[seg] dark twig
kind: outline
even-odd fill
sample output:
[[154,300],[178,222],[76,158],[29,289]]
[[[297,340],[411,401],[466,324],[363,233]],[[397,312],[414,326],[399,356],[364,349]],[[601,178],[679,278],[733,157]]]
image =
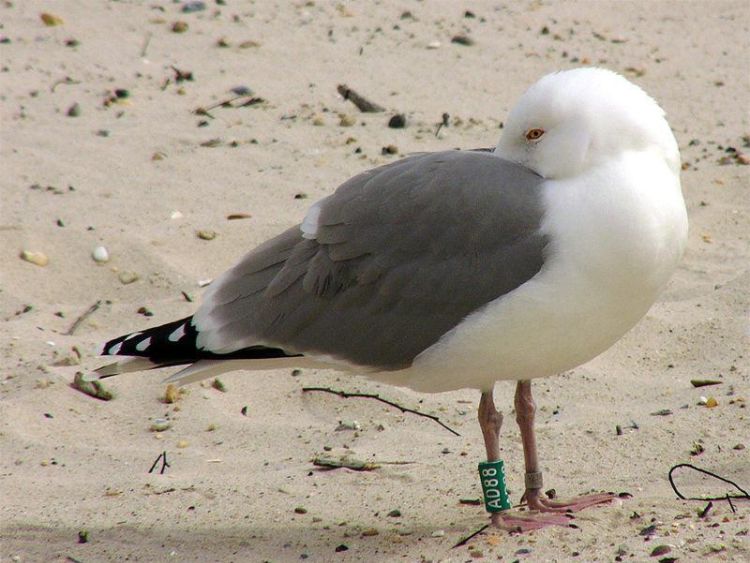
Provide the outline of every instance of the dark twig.
[[65,335],[71,335],[78,329],[82,322],[88,318],[92,314],[99,309],[102,303],[102,300],[97,300],[94,304],[89,307],[85,312],[76,319],[70,327],[65,333]]
[[443,127],[449,127],[449,123],[450,115],[446,112],[445,111],[442,115],[442,120],[438,125],[435,132],[435,137],[437,137],[440,131]]
[[403,406],[389,400],[383,398],[376,394],[362,393],[350,393],[325,387],[303,387],[302,392],[309,392],[313,391],[324,392],[337,395],[343,398],[367,398],[376,400],[398,409],[402,412],[415,414],[415,415],[431,419],[456,436],[460,436],[460,434],[445,424],[436,416],[428,414],[412,409]]
[[350,101],[361,111],[367,113],[375,113],[384,111],[384,108],[368,100],[344,84],[341,84],[337,86],[338,93],[346,100]]
[[[731,504],[731,499],[739,499],[750,500],[750,493],[741,487],[735,482],[704,469],[702,469],[691,464],[683,463],[672,466],[668,474],[668,478],[671,486],[678,497],[684,500],[713,501],[727,500]],[[727,494],[716,497],[686,497],[680,492],[674,482],[673,473],[675,470],[684,467],[689,468],[719,480],[732,486],[742,493],[733,495]],[[710,505],[706,510],[710,509]]]
[[162,461],[162,465],[161,469],[159,473],[163,475],[167,467],[171,467],[167,460],[167,452],[163,451],[157,458],[154,462],[149,470],[149,473],[152,473],[155,469],[160,460]]
[[467,536],[462,539],[451,548],[454,549],[462,546],[469,542],[469,541],[483,532],[491,525],[486,524],[473,533]]

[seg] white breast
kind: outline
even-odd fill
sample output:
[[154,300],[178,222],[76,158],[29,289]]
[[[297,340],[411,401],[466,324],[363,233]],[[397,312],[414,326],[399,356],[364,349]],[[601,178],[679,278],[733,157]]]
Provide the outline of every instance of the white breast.
[[544,377],[570,369],[591,359],[610,347],[646,313],[673,272],[682,254],[687,236],[687,218],[678,178],[662,159],[646,153],[628,153],[617,162],[602,166],[572,180],[547,181],[543,189],[547,211],[542,229],[552,238],[549,254],[542,270],[530,281],[471,315],[434,345],[418,356],[411,368],[376,377],[387,382],[429,392],[468,388],[490,389],[496,380]]

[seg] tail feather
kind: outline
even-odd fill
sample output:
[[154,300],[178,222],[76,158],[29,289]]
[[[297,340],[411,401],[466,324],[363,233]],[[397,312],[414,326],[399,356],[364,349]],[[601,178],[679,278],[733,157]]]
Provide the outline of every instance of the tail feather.
[[[299,354],[290,354],[281,349],[262,345],[252,346],[224,354],[198,348],[197,341],[199,332],[193,324],[191,316],[149,329],[120,336],[104,344],[101,355],[118,356],[134,356],[128,359],[101,366],[85,378],[89,380],[112,377],[118,374],[170,366],[189,365],[176,379],[182,384],[211,376],[209,375],[197,376],[211,366],[210,372],[222,371],[232,371],[239,363],[234,360],[246,360],[240,363],[245,367],[253,366],[248,360],[256,360],[263,364],[265,360],[272,360],[298,358]],[[219,363],[226,363],[231,365],[219,367]],[[194,363],[197,369],[190,369]]]

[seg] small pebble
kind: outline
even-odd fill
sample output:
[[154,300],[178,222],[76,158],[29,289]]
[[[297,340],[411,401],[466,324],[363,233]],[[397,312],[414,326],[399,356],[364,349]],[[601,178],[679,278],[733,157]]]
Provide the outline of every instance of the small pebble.
[[362,537],[370,537],[374,536],[379,535],[379,531],[375,528],[366,528],[368,529],[363,530],[361,534]]
[[386,146],[382,148],[381,153],[384,155],[394,155],[398,153],[398,149],[396,145],[391,144]]
[[20,255],[20,258],[26,261],[41,267],[43,267],[47,265],[49,261],[48,257],[44,253],[37,251],[33,251],[23,250]]
[[69,107],[67,111],[67,116],[70,117],[76,117],[80,116],[81,112],[81,110],[80,105],[76,102]]
[[718,401],[713,397],[709,397],[706,401],[705,406],[708,408],[713,408],[717,406],[718,406]]
[[451,40],[452,43],[461,45],[465,46],[469,46],[474,45],[474,40],[467,36],[463,35],[455,35]]
[[401,511],[398,509],[393,509],[386,515],[389,517],[395,517],[393,518],[401,517],[402,515]]
[[388,126],[390,128],[404,128],[406,125],[406,118],[404,114],[396,114],[389,119]]
[[127,285],[133,283],[139,279],[139,275],[137,273],[130,271],[121,271],[118,275],[118,279],[123,285]]
[[92,252],[92,259],[98,263],[105,263],[109,261],[109,255],[107,249],[103,246],[96,246]]
[[356,118],[350,115],[341,115],[339,125],[345,127],[350,127],[356,124]]
[[340,421],[338,425],[335,429],[336,431],[351,430],[356,431],[361,430],[361,426],[358,421],[354,420],[355,421]]
[[144,306],[141,306],[137,311],[137,313],[147,317],[151,317],[154,314],[151,310]]
[[205,10],[206,6],[205,2],[201,1],[191,1],[183,4],[181,12],[186,13],[191,13]]
[[307,509],[301,506],[297,506],[299,507],[295,507],[294,512],[297,514],[305,514],[308,512]]
[[78,543],[87,543],[89,540],[89,534],[87,530],[80,530],[78,533]]
[[156,418],[152,423],[149,429],[153,432],[163,432],[171,427],[171,422],[164,418]]
[[432,50],[437,49],[441,47],[441,45],[440,41],[431,41],[427,46],[427,48]]
[[198,238],[208,241],[212,240],[216,238],[217,234],[215,231],[211,230],[198,230],[197,233]]
[[187,23],[182,21],[178,21],[173,23],[171,27],[171,31],[175,33],[183,33],[187,31],[189,27]]
[[40,18],[45,25],[49,27],[63,25],[64,21],[60,17],[50,13],[41,13]]
[[241,85],[242,86],[237,86],[232,88],[230,91],[235,94],[239,96],[248,96],[253,94],[253,90],[247,86]]
[[176,443],[176,447],[182,449],[186,448],[189,446],[189,442],[188,441],[183,439],[184,440],[180,440]]
[[444,537],[445,535],[445,531],[443,530],[437,530],[433,532],[432,531],[431,537]]
[[212,382],[211,386],[215,389],[221,392],[225,392],[227,391],[226,387],[223,383],[219,378],[215,378]]
[[176,403],[179,399],[180,395],[178,387],[173,384],[168,384],[165,390],[164,401],[165,403],[170,404]]

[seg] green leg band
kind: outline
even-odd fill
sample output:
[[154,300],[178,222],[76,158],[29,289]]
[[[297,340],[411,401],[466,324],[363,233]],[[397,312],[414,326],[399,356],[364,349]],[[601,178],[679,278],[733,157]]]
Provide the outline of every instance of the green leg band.
[[504,462],[500,460],[495,461],[490,461],[480,462],[478,466],[486,511],[491,513],[495,513],[510,509],[511,505],[505,482]]

